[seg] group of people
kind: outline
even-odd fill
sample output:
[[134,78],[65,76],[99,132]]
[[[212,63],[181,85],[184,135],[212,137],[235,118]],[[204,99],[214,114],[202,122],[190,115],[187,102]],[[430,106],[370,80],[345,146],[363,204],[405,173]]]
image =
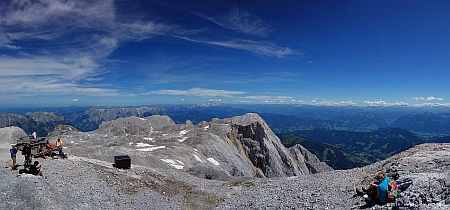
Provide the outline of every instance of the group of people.
[[[54,149],[59,152],[60,157],[63,154],[62,149],[63,149],[61,140],[59,138],[55,143],[55,148],[53,148],[52,144],[47,140],[46,145],[45,143],[45,148],[46,148],[48,152],[48,156],[52,157],[53,155],[53,151]],[[43,158],[44,159],[45,159],[46,153],[44,151],[42,146],[40,144],[38,147],[38,156]]]
[[[32,150],[30,142],[26,142],[28,143],[22,148],[22,155],[24,155],[24,167],[28,167],[28,173],[30,174],[43,176],[41,171],[40,170],[39,161],[35,161],[31,166],[32,158]],[[62,142],[59,138],[55,143],[55,147],[53,147],[51,143],[47,140],[45,146],[48,152],[48,156],[53,157],[53,152],[54,150],[58,151],[60,156],[64,158],[66,157],[62,151],[63,150],[62,143]],[[12,161],[12,168],[13,170],[17,170],[17,166],[18,168],[16,157],[17,159],[17,153],[19,149],[20,144],[14,144],[16,145],[12,145],[12,147],[10,150],[11,157]],[[39,145],[37,151],[38,149],[38,156],[43,158],[45,159],[46,154],[41,146]]]
[[391,187],[390,185],[388,176],[382,171],[378,173],[376,177],[375,176],[376,181],[370,185],[367,189],[365,188],[359,189],[358,187],[356,190],[357,195],[364,196],[365,200],[368,205],[373,205],[377,204],[382,205],[387,203],[388,195],[388,191]]

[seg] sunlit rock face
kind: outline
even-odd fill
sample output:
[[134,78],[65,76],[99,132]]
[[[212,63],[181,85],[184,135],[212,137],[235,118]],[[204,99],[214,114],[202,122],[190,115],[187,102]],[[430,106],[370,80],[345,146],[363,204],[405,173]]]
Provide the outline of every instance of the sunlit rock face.
[[331,170],[332,169],[325,164],[320,162],[317,157],[299,145],[294,148],[290,149],[285,148],[284,146],[275,134],[271,130],[261,117],[256,114],[247,114],[243,116],[232,118],[231,122],[231,130],[227,136],[245,156],[257,170],[258,176],[269,177],[275,177],[294,176],[298,175],[322,172]]
[[[67,148],[66,152],[107,161],[111,161],[115,155],[128,154],[132,159],[132,164],[154,167],[171,168],[188,171],[188,172],[205,178],[230,179],[234,177],[282,177],[316,173],[333,170],[324,163],[321,163],[316,157],[301,146],[288,149],[283,146],[278,138],[270,129],[261,117],[256,114],[248,114],[241,116],[224,119],[214,119],[210,122],[201,122],[194,126],[189,120],[184,124],[177,124],[167,116],[155,115],[143,118],[139,117],[129,117],[103,122],[96,131],[88,132],[81,132],[76,129],[57,129],[47,138],[52,141],[61,138]],[[65,133],[59,133],[60,130]]]

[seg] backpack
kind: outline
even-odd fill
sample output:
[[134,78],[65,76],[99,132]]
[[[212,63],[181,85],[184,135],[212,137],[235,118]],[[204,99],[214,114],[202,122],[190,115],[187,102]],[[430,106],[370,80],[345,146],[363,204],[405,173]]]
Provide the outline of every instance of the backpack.
[[400,195],[400,191],[399,193],[398,187],[395,181],[392,181],[390,184],[388,195],[387,202],[394,202]]
[[28,173],[28,170],[26,169],[20,169],[19,172],[19,174]]

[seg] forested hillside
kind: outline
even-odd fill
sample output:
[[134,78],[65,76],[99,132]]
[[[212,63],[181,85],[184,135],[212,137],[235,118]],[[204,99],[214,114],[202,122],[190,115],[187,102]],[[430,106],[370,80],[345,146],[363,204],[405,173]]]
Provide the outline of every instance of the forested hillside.
[[334,169],[346,169],[364,166],[373,163],[359,153],[355,153],[339,147],[332,144],[324,143],[312,140],[299,136],[292,134],[282,134],[278,135],[283,144],[288,148],[297,144],[299,144],[306,148],[309,151],[317,156],[321,161],[326,163]]
[[[398,128],[384,128],[369,132],[360,132],[336,130],[329,130],[321,129],[298,131],[293,132],[293,134],[278,134],[283,144],[287,147],[297,144],[300,144],[313,153],[318,156],[320,160],[325,162],[335,169],[346,169],[370,164],[387,158],[393,155],[406,150],[418,144],[423,143],[421,138],[406,130]],[[446,139],[441,140],[445,141]]]

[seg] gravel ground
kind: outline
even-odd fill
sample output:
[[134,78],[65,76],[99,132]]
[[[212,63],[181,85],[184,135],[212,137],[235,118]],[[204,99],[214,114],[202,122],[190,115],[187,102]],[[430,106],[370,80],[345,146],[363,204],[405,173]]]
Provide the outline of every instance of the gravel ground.
[[[400,179],[408,180],[412,183],[402,198],[403,206],[399,207],[392,204],[372,207],[369,209],[448,209],[450,203],[447,199],[450,194],[449,157],[450,145],[423,145],[384,161],[365,167],[342,171],[332,171],[318,174],[281,178],[259,179],[254,178],[238,181],[221,181],[201,179],[176,169],[154,168],[133,165],[131,169],[125,170],[113,168],[111,163],[98,160],[71,156],[67,159],[35,159],[41,162],[44,178],[31,175],[21,175],[9,168],[10,160],[0,160],[4,167],[0,168],[0,209],[358,209],[364,207],[361,197],[354,197],[354,188],[368,185],[375,172],[381,169],[396,170],[400,172]],[[429,204],[414,203],[419,194],[425,192],[429,197]],[[23,162],[23,157],[19,156],[18,163]],[[0,154],[5,157],[10,154]]]
[[[285,178],[265,179],[253,179],[230,182],[200,179],[177,170],[167,170],[161,171],[144,167],[134,166],[129,170],[113,169],[110,163],[86,158],[71,157],[67,159],[35,159],[40,161],[44,177],[39,177],[31,175],[18,175],[18,172],[7,168],[0,169],[2,182],[0,186],[1,196],[0,209],[33,209],[37,208],[52,209],[196,209],[325,209],[348,209],[354,207],[360,198],[352,198],[356,185],[345,178],[349,175],[349,171],[319,174],[310,176],[301,176]],[[356,177],[359,170],[351,170]]]
[[35,159],[41,162],[44,177],[35,176],[26,174],[19,175],[17,171],[13,171],[9,168],[5,168],[10,162],[4,162],[5,167],[0,170],[1,183],[0,188],[1,193],[0,198],[1,202],[0,209],[34,209],[38,208],[51,209],[212,209],[225,199],[226,195],[222,190],[227,183],[200,179],[175,170],[168,173],[156,171],[145,167],[134,167],[129,170],[113,169],[110,163],[82,158],[72,157],[68,159]]

